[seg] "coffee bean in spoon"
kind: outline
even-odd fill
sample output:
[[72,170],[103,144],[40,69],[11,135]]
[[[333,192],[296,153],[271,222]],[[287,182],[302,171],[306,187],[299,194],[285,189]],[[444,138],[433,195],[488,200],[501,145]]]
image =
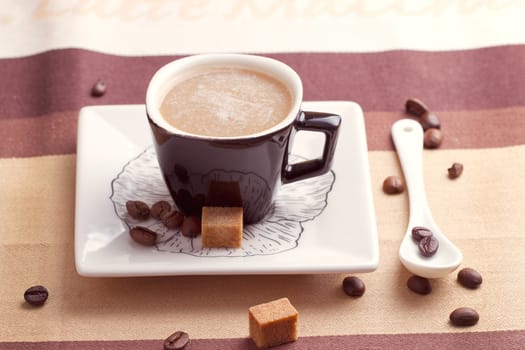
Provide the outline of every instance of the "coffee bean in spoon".
[[421,254],[426,257],[430,257],[434,255],[437,251],[439,247],[439,242],[433,235],[422,238],[421,241],[420,239],[418,246]]
[[412,228],[412,235],[413,239],[419,242],[420,241],[424,238],[430,236],[434,235],[433,234],[431,230],[425,227],[420,226],[416,226]]

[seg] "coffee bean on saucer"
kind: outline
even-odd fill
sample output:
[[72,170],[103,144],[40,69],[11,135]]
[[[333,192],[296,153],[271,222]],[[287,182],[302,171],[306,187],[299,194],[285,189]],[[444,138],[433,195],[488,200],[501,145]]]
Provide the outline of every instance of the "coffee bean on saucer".
[[136,227],[131,228],[130,233],[131,238],[137,243],[138,243],[145,246],[151,246],[155,245],[157,237],[157,233],[145,227],[140,226],[136,226]]
[[354,276],[350,276],[343,279],[343,289],[346,294],[353,297],[361,297],[364,293],[366,288],[364,282],[359,278]]
[[104,95],[106,93],[107,87],[105,82],[101,80],[98,80],[93,86],[91,91],[91,95],[95,97],[100,97]]
[[462,327],[465,326],[472,326],[476,324],[479,320],[479,314],[474,309],[467,307],[461,307],[456,309],[450,314],[449,319],[453,325]]
[[383,191],[388,194],[398,194],[403,192],[404,190],[404,185],[402,179],[397,176],[389,176],[384,180],[383,185]]
[[458,272],[457,277],[458,282],[463,286],[470,289],[475,289],[479,287],[481,285],[482,281],[482,277],[480,273],[476,270],[472,268],[463,268]]
[[433,128],[428,128],[424,133],[424,146],[429,149],[431,149],[438,148],[441,144],[443,140],[443,136],[441,131],[439,130],[441,129]]
[[433,236],[428,236],[423,238],[419,241],[419,242],[418,246],[421,254],[426,257],[430,257],[434,255],[437,251],[439,247],[439,243],[437,239]]
[[167,213],[171,211],[171,206],[169,202],[165,201],[159,201],[155,203],[154,203],[151,208],[151,216],[156,219],[161,219],[162,216]]
[[181,350],[185,348],[190,342],[190,339],[188,333],[182,331],[178,331],[167,337],[164,341],[164,349],[167,350]]
[[407,281],[407,287],[412,291],[418,294],[426,295],[427,294],[431,293],[432,289],[430,282],[427,278],[421,277],[422,276],[412,275]]
[[44,288],[46,287],[40,285],[36,285],[29,288],[25,291],[24,296],[25,301],[29,304],[35,306],[40,306],[44,304],[48,298],[49,293],[48,292],[47,288]]
[[201,233],[201,219],[197,216],[186,216],[183,221],[182,226],[181,232],[183,236],[191,238],[196,237],[197,235]]
[[425,227],[420,226],[416,226],[412,228],[412,235],[413,239],[419,242],[420,241],[425,237],[432,236],[433,234],[431,230]]
[[150,210],[149,206],[145,203],[137,200],[138,201],[127,201],[126,204],[126,208],[129,215],[133,218],[140,220],[144,220],[148,218],[150,214]]
[[183,222],[184,218],[183,214],[175,210],[169,212],[162,215],[161,220],[164,225],[169,229],[175,229],[179,227],[180,227]]
[[420,117],[419,121],[425,131],[426,129],[433,128],[440,129],[441,125],[440,126],[440,121],[436,114],[435,114],[431,112],[426,112]]
[[456,162],[455,161],[449,169],[448,167],[448,175],[450,179],[454,179],[459,177],[462,174],[463,170],[463,164]]
[[417,117],[421,117],[425,112],[428,112],[428,108],[423,102],[416,98],[411,98],[407,100],[405,104],[405,108],[406,112]]

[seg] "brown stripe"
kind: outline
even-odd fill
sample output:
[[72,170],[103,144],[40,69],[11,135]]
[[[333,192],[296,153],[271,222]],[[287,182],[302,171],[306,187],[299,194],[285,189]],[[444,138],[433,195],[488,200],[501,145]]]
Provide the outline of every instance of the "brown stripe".
[[[435,110],[464,110],[498,108],[525,105],[525,96],[522,92],[525,79],[525,45],[515,45],[456,51],[438,52],[426,52],[402,50],[372,53],[289,53],[268,55],[284,61],[296,69],[303,78],[306,100],[353,100],[361,104],[366,111],[400,111],[407,97],[417,96],[425,101]],[[61,49],[25,57],[0,60],[0,92],[1,117],[22,117],[44,115],[56,111],[77,110],[82,106],[93,104],[117,104],[142,103],[148,81],[155,70],[167,62],[181,56],[124,57],[79,49]],[[101,98],[90,97],[91,86],[99,77],[107,82],[109,92]]]
[[[335,336],[301,337],[297,342],[284,345],[278,349],[298,350],[307,349],[327,350],[340,349],[390,349],[394,350],[417,349],[469,349],[474,348],[479,350],[490,349],[521,349],[525,343],[525,331],[495,331],[489,332],[436,333],[418,334],[390,334]],[[24,350],[37,349],[41,350],[56,349],[66,350],[121,349],[130,350],[134,349],[149,350],[156,350],[162,348],[163,340],[123,340],[121,341],[72,341],[50,342],[8,342],[0,343],[0,348],[6,350]],[[250,338],[235,339],[193,339],[190,346],[192,350],[249,349],[258,350]]]
[[71,154],[76,152],[76,144],[78,117],[78,112],[74,111],[67,111],[63,112],[52,113],[37,117],[6,119],[0,119],[0,138],[1,142],[0,153],[0,157],[24,157],[44,155],[63,154]]
[[[500,147],[525,144],[525,106],[512,108],[490,110],[437,112],[442,122],[442,127],[445,137],[442,149],[461,148],[483,148]],[[78,111],[64,111],[36,117],[5,119],[0,119],[0,139],[2,143],[0,150],[0,157],[23,157],[58,154],[72,154],[76,152],[76,146]],[[390,136],[390,128],[393,122],[407,116],[401,112],[365,112],[365,118],[369,150],[389,150],[394,148]]]

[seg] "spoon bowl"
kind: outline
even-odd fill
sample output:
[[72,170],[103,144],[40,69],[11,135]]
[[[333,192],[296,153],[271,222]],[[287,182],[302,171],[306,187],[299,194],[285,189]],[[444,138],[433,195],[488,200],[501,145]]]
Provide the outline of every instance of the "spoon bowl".
[[[426,198],[424,186],[422,161],[423,151],[423,129],[419,123],[410,119],[402,119],[393,124],[391,132],[394,143],[403,171],[409,196],[409,206],[410,210],[408,227],[399,249],[399,257],[403,265],[411,272],[417,275],[428,278],[438,278],[443,277],[452,272],[461,264],[463,257],[459,248],[452,243],[439,228],[433,218]],[[434,236],[439,241],[439,247],[436,253],[430,257],[423,256],[419,251],[418,244],[412,237],[412,229],[416,226],[423,226],[432,231]]]

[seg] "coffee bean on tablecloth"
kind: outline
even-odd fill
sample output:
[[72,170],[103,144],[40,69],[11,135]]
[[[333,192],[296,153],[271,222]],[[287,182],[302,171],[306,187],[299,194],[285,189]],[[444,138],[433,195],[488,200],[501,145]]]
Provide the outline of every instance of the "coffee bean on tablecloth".
[[133,240],[138,243],[142,245],[148,246],[152,246],[155,245],[157,237],[157,233],[145,227],[139,226],[137,226],[130,229],[130,235]]
[[24,298],[28,304],[35,306],[40,306],[44,304],[48,298],[49,294],[47,288],[44,288],[46,287],[40,285],[36,285],[31,287],[26,290],[24,294]]
[[383,191],[388,194],[398,194],[403,192],[404,190],[404,184],[402,180],[397,176],[388,176],[383,182]]
[[107,90],[107,86],[105,82],[101,80],[98,80],[93,86],[91,91],[91,95],[95,97],[99,97],[104,96]]
[[441,126],[440,121],[436,114],[435,114],[431,112],[426,112],[420,117],[419,121],[425,131],[426,129],[433,128],[440,129]]
[[412,228],[412,235],[413,239],[419,242],[420,241],[425,237],[432,236],[433,234],[431,230],[425,227],[420,226],[416,226]]
[[405,104],[405,108],[406,112],[410,114],[415,116],[420,117],[426,112],[428,112],[428,107],[420,100],[416,98],[411,98],[407,100]]
[[355,276],[350,276],[343,279],[343,291],[348,295],[354,297],[360,297],[364,294],[366,287],[363,281],[359,278]]
[[482,277],[480,273],[476,270],[472,268],[463,268],[458,272],[457,277],[458,282],[463,286],[470,289],[475,289],[479,287],[482,283]]
[[434,128],[428,128],[424,133],[424,144],[425,148],[431,149],[438,148],[441,144],[443,140],[443,135],[440,129]]
[[164,340],[164,349],[167,350],[181,350],[183,349],[189,344],[190,340],[188,333],[182,331],[178,331],[172,334]]
[[427,294],[431,293],[432,289],[430,282],[427,278],[421,277],[422,276],[412,275],[407,281],[407,287],[412,291],[418,294],[426,295]]
[[465,326],[472,326],[476,324],[479,320],[479,315],[477,311],[471,308],[467,307],[461,307],[456,309],[450,314],[449,319],[453,325],[462,327]]
[[418,247],[421,254],[426,257],[430,257],[434,255],[437,251],[439,247],[439,241],[432,235],[433,236],[428,236],[421,239],[418,244]]
[[462,163],[454,162],[451,167],[447,169],[449,178],[452,179],[458,178],[462,174],[463,170],[463,165]]
[[126,201],[126,208],[129,215],[133,218],[140,220],[144,220],[148,218],[150,214],[150,210],[149,206],[145,203],[141,201],[136,200]]
[[165,201],[159,201],[155,203],[154,203],[151,208],[151,216],[156,219],[162,219],[160,218],[171,210],[171,206],[169,202]]

